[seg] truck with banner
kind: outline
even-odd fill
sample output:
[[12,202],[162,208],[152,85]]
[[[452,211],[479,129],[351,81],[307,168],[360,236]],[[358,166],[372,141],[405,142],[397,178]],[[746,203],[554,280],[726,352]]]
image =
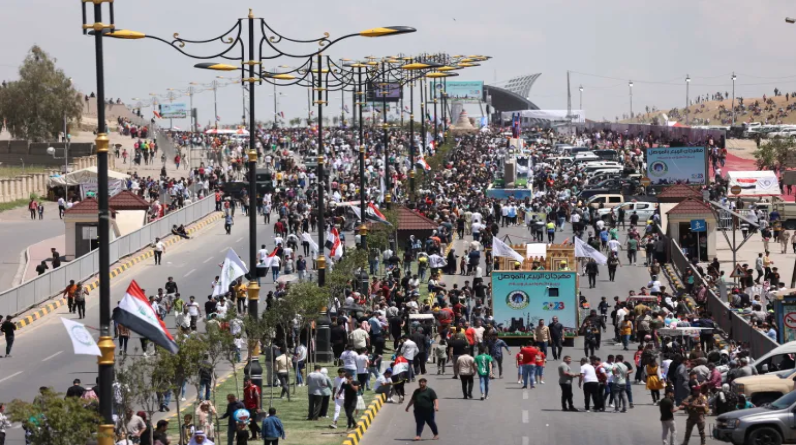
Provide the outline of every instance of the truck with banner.
[[578,291],[578,275],[577,271],[545,270],[515,270],[513,271],[495,271],[491,272],[492,286],[492,297],[491,301],[492,311],[499,337],[512,344],[523,344],[534,338],[534,330],[540,320],[544,320],[547,326],[555,315],[564,327],[565,345],[570,346],[578,334],[581,320]]

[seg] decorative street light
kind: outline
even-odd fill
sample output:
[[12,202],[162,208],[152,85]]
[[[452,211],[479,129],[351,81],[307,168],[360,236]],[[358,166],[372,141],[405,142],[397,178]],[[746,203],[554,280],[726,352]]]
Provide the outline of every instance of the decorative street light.
[[582,85],[579,88],[580,98],[580,102],[579,109],[581,110],[583,109],[582,104],[582,98],[584,89]]
[[689,109],[688,111],[689,103],[689,91],[690,83],[691,79],[688,73],[685,80],[686,84],[686,111],[685,109],[686,117],[685,115],[686,124],[688,124],[689,118]]
[[630,108],[630,117],[632,120],[633,114],[633,106],[632,93],[633,83],[631,79],[629,82],[629,88]]
[[735,110],[734,106],[735,94],[735,82],[737,78],[734,72],[733,72],[731,77],[732,83],[732,100],[731,104],[732,112],[732,125],[735,125]]
[[[414,28],[403,26],[373,28],[331,40],[327,32],[320,38],[305,40],[291,39],[276,32],[261,18],[256,18],[250,8],[247,18],[238,20],[230,30],[219,36],[208,40],[190,40],[181,38],[176,32],[170,40],[135,31],[116,28],[114,21],[114,0],[82,0],[84,35],[89,29],[94,37],[97,69],[97,103],[104,102],[103,38],[136,39],[149,38],[166,44],[186,56],[207,61],[217,57],[236,62],[239,66],[215,62],[198,63],[194,67],[222,71],[241,71],[241,82],[249,82],[249,132],[249,199],[256,199],[256,175],[257,153],[255,149],[256,126],[255,115],[255,83],[262,83],[262,78],[256,75],[255,66],[262,66],[263,60],[272,60],[282,56],[297,58],[312,58],[341,40],[355,36],[370,37],[379,37],[416,32]],[[99,362],[100,411],[104,422],[100,427],[99,445],[109,445],[113,443],[112,391],[114,356],[114,345],[110,333],[110,266],[108,234],[109,224],[108,193],[108,140],[103,107],[98,107],[98,126],[96,142],[98,157],[98,204],[100,240],[99,253],[100,309],[100,339],[98,343],[102,353]],[[229,45],[226,49],[218,53],[209,55],[199,55],[188,53],[184,49],[187,44],[197,45],[214,42]],[[320,49],[304,54],[290,54],[276,47],[284,40],[300,44],[316,43]],[[249,312],[251,317],[258,317],[259,285],[252,273],[249,289]],[[251,212],[250,217],[249,263],[253,269],[256,265],[256,212]],[[110,3],[110,23],[102,23],[102,3]],[[94,23],[86,23],[88,1],[94,5]],[[248,27],[248,38],[246,43],[242,37],[245,20]],[[261,35],[259,43],[255,43],[255,33],[258,27]],[[319,252],[319,267],[323,266],[323,252]],[[279,74],[270,74],[271,79],[280,79]],[[267,53],[262,52],[266,44],[270,48]],[[255,51],[259,47],[259,55],[255,58]],[[319,134],[322,150],[322,130]]]

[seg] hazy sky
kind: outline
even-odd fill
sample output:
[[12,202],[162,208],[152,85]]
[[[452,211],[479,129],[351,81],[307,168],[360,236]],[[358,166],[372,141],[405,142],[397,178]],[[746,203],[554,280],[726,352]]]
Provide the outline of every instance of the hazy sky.
[[[132,29],[167,38],[178,31],[184,39],[208,39],[225,32],[252,7],[256,16],[265,18],[274,29],[295,39],[311,39],[328,32],[334,37],[377,26],[406,25],[419,29],[415,34],[379,39],[352,38],[338,43],[327,52],[334,58],[444,51],[453,54],[483,54],[495,57],[481,66],[461,71],[458,80],[504,80],[523,74],[542,72],[529,97],[543,109],[566,109],[566,72],[571,69],[572,107],[579,108],[578,85],[584,85],[583,108],[590,119],[612,118],[629,110],[628,80],[633,79],[633,111],[643,110],[646,104],[666,108],[685,104],[685,75],[691,75],[691,95],[731,90],[730,73],[737,72],[736,96],[761,96],[777,87],[787,91],[796,90],[796,68],[790,57],[788,43],[796,40],[796,26],[784,23],[785,16],[796,16],[796,3],[780,0],[750,3],[738,0],[673,0],[653,3],[624,0],[603,2],[538,0],[534,2],[453,0],[430,1],[408,0],[390,3],[323,1],[283,2],[183,0],[116,0],[116,27]],[[40,44],[74,80],[77,87],[87,93],[95,90],[94,39],[81,35],[81,9],[78,0],[4,0],[0,20],[0,79],[15,79],[18,65],[32,44]],[[186,57],[164,44],[150,39],[130,41],[105,39],[106,95],[129,102],[132,97],[149,98],[149,93],[167,94],[166,88],[187,88],[190,82],[210,82],[216,74],[235,77],[235,73],[220,73],[192,68],[197,61]],[[223,123],[234,123],[241,115],[241,87],[229,86],[218,91],[218,111]],[[280,108],[289,118],[306,116],[306,89],[284,87]],[[199,123],[205,125],[214,116],[212,91],[195,95],[193,105],[199,109]],[[257,116],[267,121],[273,114],[272,88],[265,86],[257,89]],[[340,114],[339,92],[323,113]],[[281,58],[277,64],[296,65],[301,61]],[[195,48],[200,54],[212,54],[215,47]],[[175,120],[175,124],[187,129],[188,123]],[[316,50],[311,44],[305,52]]]

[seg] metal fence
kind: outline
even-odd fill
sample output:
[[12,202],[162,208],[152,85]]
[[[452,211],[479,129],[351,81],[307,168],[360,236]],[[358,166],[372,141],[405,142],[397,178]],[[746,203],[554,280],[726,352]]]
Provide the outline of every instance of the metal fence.
[[[0,314],[18,314],[40,303],[49,299],[63,291],[71,279],[77,282],[87,279],[98,272],[98,250],[93,251],[16,287],[0,293]],[[153,242],[156,237],[164,237],[170,234],[173,225],[190,224],[215,211],[215,203],[213,198],[205,198],[168,215],[161,219],[153,222],[131,233],[116,239],[110,243],[110,260],[111,264],[146,247]]]
[[[714,322],[726,333],[729,338],[739,342],[747,342],[752,357],[758,358],[780,345],[768,337],[763,333],[757,330],[746,320],[730,309],[728,302],[722,301],[708,285],[706,304],[706,309],[712,313]],[[705,280],[696,269],[692,267],[676,241],[672,239],[670,249],[671,260],[681,277],[687,269],[691,269],[695,279],[693,284],[697,287],[702,284],[707,284]]]

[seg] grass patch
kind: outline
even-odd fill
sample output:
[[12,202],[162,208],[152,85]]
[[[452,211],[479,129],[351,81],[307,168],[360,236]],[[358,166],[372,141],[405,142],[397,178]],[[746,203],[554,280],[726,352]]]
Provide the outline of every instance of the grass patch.
[[0,178],[12,178],[17,176],[41,173],[45,173],[50,170],[53,170],[53,168],[44,166],[32,165],[27,165],[23,168],[22,166],[8,166],[0,165]]
[[0,203],[0,211],[5,211],[10,210],[21,207],[26,207],[30,201],[30,198],[35,198],[37,201],[41,198],[34,194],[29,198],[25,199],[20,199],[3,203]]
[[[278,399],[282,388],[273,388],[273,401],[271,397],[271,387],[263,387],[262,408],[266,413],[271,406],[277,409],[277,415],[284,425],[289,442],[305,445],[339,445],[347,437],[345,412],[341,411],[338,421],[338,429],[329,429],[334,413],[334,402],[330,401],[328,413],[329,419],[321,418],[318,422],[305,420],[308,412],[308,390],[307,386],[299,387],[293,386],[295,375],[291,372],[291,401]],[[232,375],[215,388],[217,405],[216,409],[219,415],[223,415],[226,409],[226,394],[241,394],[242,401],[243,370],[241,366],[237,373],[237,382],[240,387],[236,389],[236,380]],[[227,441],[227,419],[220,421],[220,425],[216,432],[215,443],[225,445]],[[176,418],[169,421],[169,437],[172,444],[177,444],[179,440],[178,422]],[[186,414],[195,412],[197,403],[186,403],[180,414],[181,418]],[[337,367],[331,364],[320,364],[329,370],[330,378],[335,379]],[[364,397],[367,406],[375,399],[372,391],[365,391]],[[250,440],[250,443],[261,443],[261,438],[256,441]],[[359,412],[357,419],[363,414]],[[371,379],[371,386],[375,379]],[[265,359],[263,355],[261,362]],[[263,373],[265,378],[265,368]]]

